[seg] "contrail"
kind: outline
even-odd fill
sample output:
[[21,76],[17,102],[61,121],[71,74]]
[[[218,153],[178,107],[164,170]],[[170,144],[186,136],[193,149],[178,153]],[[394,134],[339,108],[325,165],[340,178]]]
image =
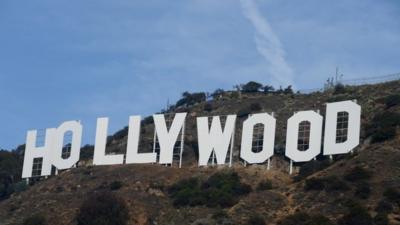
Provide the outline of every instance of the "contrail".
[[293,74],[293,70],[288,64],[285,59],[285,52],[279,39],[272,29],[269,23],[261,14],[257,6],[253,0],[240,0],[244,16],[250,21],[254,27],[256,32],[255,37],[255,41],[257,50],[265,59],[269,64],[269,72],[277,82],[281,85],[285,86],[290,85],[294,85]]

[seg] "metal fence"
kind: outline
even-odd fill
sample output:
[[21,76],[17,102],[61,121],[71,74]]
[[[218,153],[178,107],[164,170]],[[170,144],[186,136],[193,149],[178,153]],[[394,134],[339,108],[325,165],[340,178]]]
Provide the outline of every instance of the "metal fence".
[[[375,76],[358,78],[344,79],[340,79],[331,84],[330,86],[333,87],[337,84],[356,86],[370,84],[374,84],[388,82],[398,80],[400,80],[400,73],[397,73],[393,74],[379,76]],[[307,94],[315,92],[321,92],[329,88],[324,87],[323,88],[319,88],[303,89],[297,91],[300,93]]]

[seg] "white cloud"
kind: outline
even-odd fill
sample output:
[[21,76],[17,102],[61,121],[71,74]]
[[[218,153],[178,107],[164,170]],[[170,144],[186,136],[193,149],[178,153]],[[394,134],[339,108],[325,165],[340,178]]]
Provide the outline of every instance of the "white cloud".
[[255,41],[257,50],[265,59],[269,63],[268,69],[270,74],[277,83],[284,86],[290,85],[294,85],[293,75],[293,71],[289,64],[286,61],[285,56],[285,52],[279,39],[272,29],[269,23],[261,14],[257,6],[253,0],[240,0],[244,15],[251,22],[254,27],[256,32],[255,37]]

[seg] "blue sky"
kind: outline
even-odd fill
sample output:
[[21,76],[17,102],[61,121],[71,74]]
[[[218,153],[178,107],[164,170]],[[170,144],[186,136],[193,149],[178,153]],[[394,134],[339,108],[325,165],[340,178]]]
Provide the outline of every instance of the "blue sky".
[[337,65],[346,78],[373,76],[400,72],[400,0],[329,1],[325,0],[180,0],[172,1],[150,0],[143,1],[131,0],[56,0],[25,1],[1,0],[0,5],[0,99],[2,106],[0,113],[0,148],[11,149],[24,142],[27,130],[58,126],[64,120],[81,120],[84,126],[84,143],[93,143],[96,118],[102,116],[110,116],[110,134],[127,124],[129,115],[148,115],[158,111],[166,105],[168,99],[175,102],[183,91],[212,91],[217,88],[231,89],[233,85],[253,80],[278,86],[291,83],[298,89],[320,88],[326,79],[334,74]]

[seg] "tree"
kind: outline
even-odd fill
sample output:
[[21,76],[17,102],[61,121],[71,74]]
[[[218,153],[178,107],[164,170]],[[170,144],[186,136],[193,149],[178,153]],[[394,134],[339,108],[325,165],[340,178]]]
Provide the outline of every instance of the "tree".
[[293,94],[292,86],[290,84],[288,87],[283,90],[284,94]]
[[260,91],[260,90],[263,86],[263,85],[257,82],[251,81],[246,84],[242,85],[242,91],[245,92],[256,92]]
[[217,89],[210,95],[215,99],[222,97],[225,92],[224,90],[219,88],[220,89]]
[[202,92],[194,93],[185,92],[182,94],[182,98],[176,103],[176,107],[183,106],[190,106],[195,104],[198,103],[206,101],[206,93]]
[[269,85],[266,85],[266,87],[265,85],[263,89],[264,93],[270,93],[274,91],[275,90],[273,86]]

